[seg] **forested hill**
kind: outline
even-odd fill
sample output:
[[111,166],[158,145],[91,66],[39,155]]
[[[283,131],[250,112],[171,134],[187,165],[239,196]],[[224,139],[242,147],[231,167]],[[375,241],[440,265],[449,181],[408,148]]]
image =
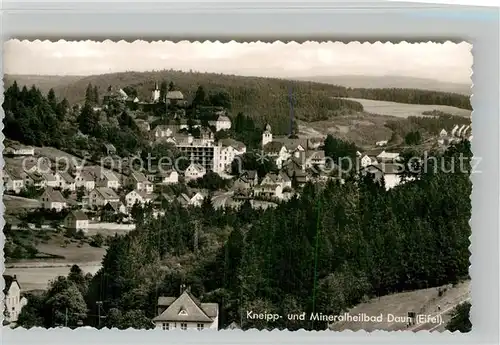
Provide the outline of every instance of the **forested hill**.
[[459,94],[409,89],[372,89],[350,88],[331,84],[303,81],[296,81],[274,78],[250,77],[209,73],[187,72],[167,70],[154,72],[128,72],[80,77],[60,77],[60,84],[56,85],[57,77],[47,76],[50,82],[44,81],[42,76],[5,75],[5,89],[16,80],[19,86],[27,85],[29,87],[34,84],[46,95],[52,86],[58,99],[66,98],[70,104],[84,101],[86,88],[90,84],[97,87],[102,97],[110,85],[121,88],[130,87],[135,89],[140,99],[149,100],[155,82],[172,81],[177,89],[182,91],[188,101],[192,100],[199,85],[203,86],[208,93],[226,90],[231,98],[232,114],[243,112],[259,122],[270,122],[280,127],[281,122],[288,123],[290,108],[289,92],[291,87],[295,115],[298,119],[309,121],[326,120],[330,117],[364,110],[358,102],[339,99],[335,97],[365,98],[405,103],[447,105],[471,110],[469,97]]

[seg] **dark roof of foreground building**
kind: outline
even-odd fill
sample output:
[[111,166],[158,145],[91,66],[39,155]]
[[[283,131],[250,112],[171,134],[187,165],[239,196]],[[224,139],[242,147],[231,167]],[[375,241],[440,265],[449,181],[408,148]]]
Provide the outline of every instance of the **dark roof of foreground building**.
[[180,322],[184,321],[191,322],[213,322],[214,318],[218,316],[218,303],[202,303],[187,290],[185,290],[178,298],[172,297],[159,297],[158,302],[158,307],[168,307],[161,314],[153,319],[153,321],[176,321]]

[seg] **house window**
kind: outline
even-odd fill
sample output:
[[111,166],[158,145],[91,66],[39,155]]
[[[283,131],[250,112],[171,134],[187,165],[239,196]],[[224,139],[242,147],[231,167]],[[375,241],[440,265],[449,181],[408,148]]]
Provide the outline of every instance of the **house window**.
[[181,323],[181,328],[182,330],[186,330],[187,328],[187,323]]
[[162,323],[162,329],[165,330],[169,330],[170,325],[168,324],[170,323]]
[[200,323],[198,324],[197,325],[197,329],[199,330],[203,330],[204,328],[204,324]]

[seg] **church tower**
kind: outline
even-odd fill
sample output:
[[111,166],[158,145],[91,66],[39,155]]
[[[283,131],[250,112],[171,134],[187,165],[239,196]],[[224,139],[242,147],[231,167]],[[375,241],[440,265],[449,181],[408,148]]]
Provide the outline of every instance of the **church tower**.
[[274,141],[273,140],[273,138],[271,130],[271,126],[268,124],[266,124],[265,129],[265,130],[262,135],[262,147],[263,147],[270,142]]
[[158,83],[156,81],[155,84],[155,88],[152,93],[152,101],[154,102],[158,102],[160,98],[160,91],[158,87]]

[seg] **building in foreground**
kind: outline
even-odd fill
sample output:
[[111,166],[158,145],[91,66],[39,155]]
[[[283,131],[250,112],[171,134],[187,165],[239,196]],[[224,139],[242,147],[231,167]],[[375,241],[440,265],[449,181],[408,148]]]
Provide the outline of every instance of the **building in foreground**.
[[201,303],[190,291],[190,289],[183,286],[183,291],[179,297],[159,297],[158,302],[158,316],[153,319],[156,328],[165,330],[176,329],[183,329],[181,330],[194,329],[202,330],[207,329],[218,330],[218,320],[219,308],[217,303]]
[[4,295],[4,321],[9,323],[16,322],[20,313],[22,309],[27,303],[27,299],[21,295],[21,288],[17,280],[16,276],[4,275],[3,276],[5,282]]

